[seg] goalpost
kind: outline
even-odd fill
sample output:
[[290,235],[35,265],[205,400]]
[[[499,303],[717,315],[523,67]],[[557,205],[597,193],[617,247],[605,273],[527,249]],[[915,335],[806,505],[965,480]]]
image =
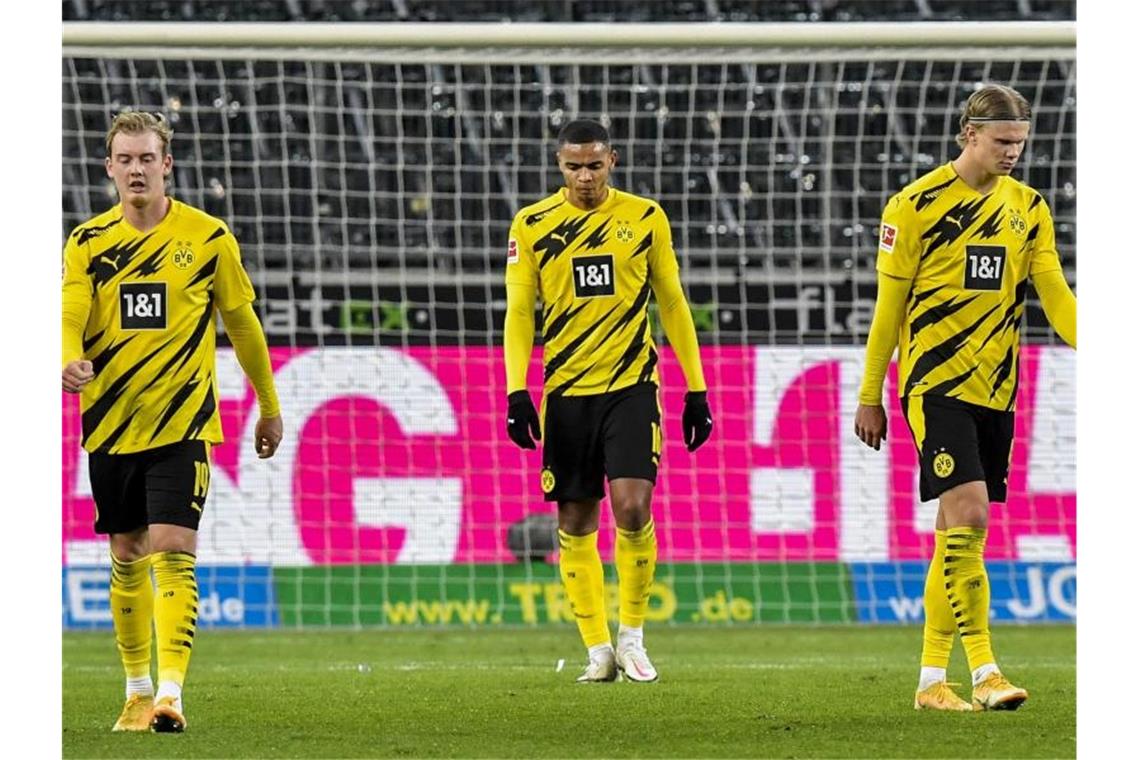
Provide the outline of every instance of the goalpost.
[[[288,433],[276,458],[259,462],[248,445],[257,408],[230,351],[220,351],[218,383],[227,442],[215,450],[211,492],[202,525],[199,569],[203,625],[286,626],[537,623],[572,620],[554,563],[518,559],[510,535],[549,539],[537,454],[520,452],[505,436],[501,339],[507,228],[515,211],[559,186],[552,141],[563,122],[582,115],[607,124],[620,157],[613,184],[659,200],[668,214],[700,338],[717,429],[696,456],[679,444],[683,378],[667,347],[662,352],[664,453],[654,505],[661,555],[648,618],[660,623],[905,621],[918,619],[934,506],[917,502],[915,453],[894,400],[885,451],[866,449],[850,431],[874,294],[878,216],[886,199],[904,184],[957,154],[953,141],[961,104],[979,82],[993,80],[1019,88],[1034,108],[1033,132],[1016,176],[1043,192],[1053,212],[1066,277],[1075,283],[1075,24],[1041,23],[591,24],[289,24],[71,23],[63,25],[63,234],[115,201],[102,167],[102,138],[114,112],[129,107],[161,111],[174,127],[172,194],[226,220],[241,244],[271,348]],[[988,552],[996,621],[1075,618],[1075,358],[1056,341],[1032,295],[1027,315],[1009,503],[993,511]],[[73,397],[63,398],[65,627],[110,626],[105,589],[108,551],[91,531],[93,512]],[[602,552],[611,561],[613,524],[603,503]],[[538,392],[537,351],[530,389]]]

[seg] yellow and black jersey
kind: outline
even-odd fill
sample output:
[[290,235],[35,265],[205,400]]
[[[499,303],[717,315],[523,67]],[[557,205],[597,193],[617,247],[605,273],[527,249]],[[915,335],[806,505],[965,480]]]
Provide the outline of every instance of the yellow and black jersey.
[[90,452],[131,453],[186,440],[222,441],[215,364],[215,309],[227,312],[254,300],[254,290],[242,265],[236,239],[222,221],[171,198],[169,212],[157,226],[144,234],[131,227],[119,205],[77,227],[66,240],[63,294],[65,304],[90,304],[83,339],[83,357],[93,363],[95,376],[81,394],[83,447]]
[[941,395],[996,409],[1013,410],[1019,373],[1019,337],[1029,276],[1061,269],[1050,211],[1041,194],[1011,177],[1000,177],[995,188],[984,196],[965,184],[949,163],[914,181],[889,201],[882,217],[877,263],[879,272],[913,281],[899,337],[899,376],[900,396]]
[[678,269],[669,222],[663,209],[655,202],[611,187],[603,204],[587,212],[570,204],[563,190],[517,212],[510,231],[506,282],[535,286],[543,304],[544,386],[546,395],[591,395],[618,390],[648,380],[658,384],[657,354],[651,334],[648,306],[652,285],[667,276],[675,276]]

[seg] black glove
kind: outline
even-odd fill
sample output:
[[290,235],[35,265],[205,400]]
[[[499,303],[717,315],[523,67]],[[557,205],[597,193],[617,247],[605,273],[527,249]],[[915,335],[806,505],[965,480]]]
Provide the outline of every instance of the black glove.
[[527,390],[520,390],[509,394],[508,399],[507,432],[512,441],[522,448],[527,449],[536,449],[535,440],[541,440],[540,426],[538,415]]
[[693,452],[705,442],[711,434],[713,425],[710,409],[707,400],[707,391],[696,392],[690,391],[685,394],[685,405],[682,418],[683,438],[689,452]]

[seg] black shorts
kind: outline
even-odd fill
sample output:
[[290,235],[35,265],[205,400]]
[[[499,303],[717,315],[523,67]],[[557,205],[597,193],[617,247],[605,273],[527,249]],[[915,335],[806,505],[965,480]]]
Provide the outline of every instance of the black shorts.
[[932,500],[950,488],[972,481],[985,481],[990,502],[1004,502],[1007,495],[1007,481],[1014,428],[1014,413],[989,408],[946,397],[921,395],[901,398],[902,408],[919,453],[920,461],[920,501]]
[[136,453],[120,454],[90,453],[89,458],[89,475],[96,508],[95,532],[99,534],[127,533],[152,524],[173,524],[197,530],[206,498],[210,479],[209,458],[209,444],[199,440],[190,440]]
[[641,383],[615,392],[586,396],[552,396],[544,400],[542,489],[547,501],[580,501],[604,498],[604,479],[639,478],[655,483],[661,450],[660,410],[655,383]]

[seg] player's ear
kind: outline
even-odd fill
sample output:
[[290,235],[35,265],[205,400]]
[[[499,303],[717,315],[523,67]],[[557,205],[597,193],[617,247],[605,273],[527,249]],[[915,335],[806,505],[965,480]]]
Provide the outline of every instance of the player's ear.
[[112,164],[112,160],[109,156],[105,158],[105,166],[106,172],[108,177],[113,179]]
[[165,153],[163,159],[163,176],[166,177],[170,175],[172,171],[173,161],[173,156],[169,153]]
[[610,168],[615,167],[618,161],[618,151],[611,148],[610,157]]

